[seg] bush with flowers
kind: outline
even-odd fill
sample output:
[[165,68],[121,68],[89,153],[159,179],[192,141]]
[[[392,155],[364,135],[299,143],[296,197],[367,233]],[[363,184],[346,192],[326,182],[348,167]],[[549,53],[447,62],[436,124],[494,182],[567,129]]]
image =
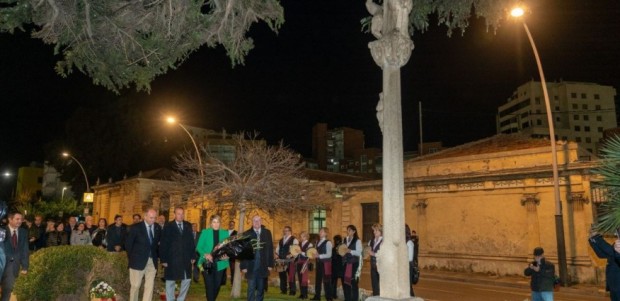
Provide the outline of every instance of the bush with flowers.
[[90,296],[91,298],[95,298],[110,299],[115,297],[116,293],[114,289],[109,284],[104,281],[100,281],[90,289]]

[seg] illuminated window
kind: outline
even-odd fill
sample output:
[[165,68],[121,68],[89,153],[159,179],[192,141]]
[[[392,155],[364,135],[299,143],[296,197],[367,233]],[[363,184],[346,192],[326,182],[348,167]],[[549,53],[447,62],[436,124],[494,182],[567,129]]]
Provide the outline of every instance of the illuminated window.
[[311,212],[310,211],[309,224],[309,232],[313,234],[318,234],[320,229],[327,226],[326,223],[326,210],[324,209],[318,209]]

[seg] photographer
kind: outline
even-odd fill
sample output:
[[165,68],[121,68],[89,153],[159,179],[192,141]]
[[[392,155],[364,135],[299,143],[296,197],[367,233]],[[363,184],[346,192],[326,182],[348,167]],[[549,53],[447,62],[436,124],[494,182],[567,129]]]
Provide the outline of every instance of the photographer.
[[533,254],[535,260],[529,264],[529,265],[524,271],[525,276],[531,276],[531,297],[532,301],[553,301],[553,292],[555,276],[555,270],[553,264],[545,260],[543,247],[535,247]]

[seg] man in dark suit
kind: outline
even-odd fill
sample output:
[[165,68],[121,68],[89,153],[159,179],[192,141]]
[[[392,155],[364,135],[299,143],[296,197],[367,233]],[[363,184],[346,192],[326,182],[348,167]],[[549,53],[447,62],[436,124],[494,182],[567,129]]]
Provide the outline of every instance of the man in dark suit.
[[264,297],[265,281],[273,267],[274,261],[273,246],[272,233],[262,225],[261,217],[257,215],[252,218],[252,228],[243,234],[257,240],[261,247],[260,249],[254,251],[254,259],[250,260],[243,260],[241,263],[241,272],[244,273],[248,282],[247,295],[247,301],[262,301]]
[[4,249],[6,261],[6,265],[2,277],[1,285],[2,289],[1,301],[9,301],[14,284],[19,274],[26,274],[29,266],[29,255],[28,230],[21,227],[23,220],[23,215],[18,212],[13,212],[8,215],[8,224],[6,228],[6,237],[4,241]]
[[181,285],[178,297],[176,297],[176,301],[184,301],[189,289],[191,283],[192,267],[194,264],[196,256],[196,247],[190,222],[184,221],[184,209],[178,206],[174,211],[175,218],[166,224],[162,233],[160,248],[161,263],[165,270],[164,276],[166,285],[166,292],[167,300],[175,300],[175,287],[177,279],[181,281]]
[[[231,286],[234,280],[235,264],[236,260],[232,259],[229,259],[229,265],[230,263],[229,269],[230,273],[229,271],[231,282]],[[231,220],[229,223],[228,229],[229,237],[234,236],[236,236],[238,232],[235,228],[235,221]],[[222,285],[226,285],[226,273],[224,273],[224,277],[222,277]]]
[[125,243],[128,258],[130,283],[131,285],[129,301],[138,301],[138,297],[143,277],[145,283],[143,297],[142,301],[152,301],[154,282],[157,271],[159,245],[161,234],[161,227],[155,223],[157,216],[157,211],[151,208],[145,212],[143,222],[132,225]]
[[128,231],[127,225],[123,223],[122,216],[117,214],[114,219],[114,223],[108,227],[106,232],[107,250],[110,252],[120,252],[125,250],[125,243]]

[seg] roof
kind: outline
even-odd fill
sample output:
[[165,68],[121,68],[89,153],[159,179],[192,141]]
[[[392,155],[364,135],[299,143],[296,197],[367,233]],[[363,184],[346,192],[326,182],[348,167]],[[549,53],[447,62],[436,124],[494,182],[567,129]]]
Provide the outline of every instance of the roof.
[[550,147],[550,142],[548,139],[538,138],[533,138],[523,134],[518,133],[516,134],[500,134],[487,138],[457,146],[452,148],[448,148],[438,152],[409,160],[409,162],[422,161],[467,156],[503,152],[535,148],[546,147]]
[[172,170],[165,168],[160,168],[156,169],[150,170],[144,172],[140,171],[137,175],[127,178],[128,179],[139,179],[139,178],[143,179],[164,180],[171,180],[173,176],[174,172]]
[[322,170],[314,169],[309,169],[307,168],[303,171],[306,177],[311,180],[322,181],[326,181],[338,184],[364,181],[373,180],[370,178],[361,176],[353,175],[342,173],[331,172]]

